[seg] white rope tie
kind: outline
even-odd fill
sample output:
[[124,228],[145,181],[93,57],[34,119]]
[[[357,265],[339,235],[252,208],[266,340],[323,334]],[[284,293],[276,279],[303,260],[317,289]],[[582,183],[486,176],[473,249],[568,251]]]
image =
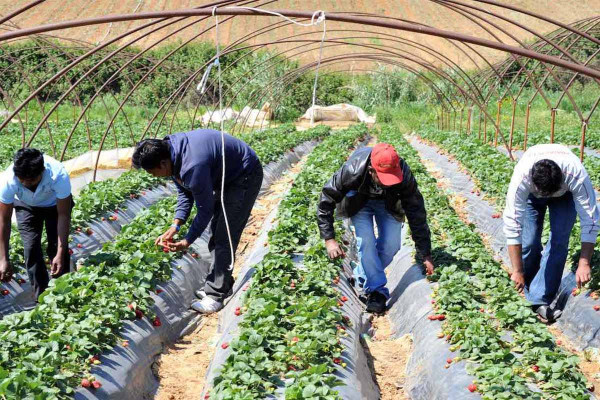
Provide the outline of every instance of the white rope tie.
[[[235,254],[224,201],[225,177],[226,166],[225,155],[225,143],[224,122],[222,98],[222,84],[220,59],[219,20],[216,14],[217,6],[212,7],[212,15],[215,19],[216,53],[214,63],[209,65],[207,69],[204,73],[200,83],[197,85],[197,89],[203,94],[206,89],[206,84],[213,65],[218,67],[219,110],[222,152],[221,205],[225,222],[230,247],[231,257],[230,271],[234,268],[235,258]],[[312,108],[311,124],[314,124],[314,119],[319,71],[321,64],[324,43],[326,36],[326,19],[325,12],[321,10],[315,11],[312,16],[310,23],[302,23],[285,16],[279,13],[267,10],[248,7],[230,7],[224,8],[237,8],[251,10],[280,17],[296,25],[306,27],[315,26],[323,22],[323,32],[320,45],[318,61],[315,74],[315,78],[312,97]]]
[[233,243],[224,200],[225,179],[226,169],[225,141],[223,107],[222,104],[222,87],[220,58],[219,24],[219,20],[216,14],[217,5],[212,9],[212,14],[215,18],[216,51],[215,62],[214,62],[218,69],[218,80],[219,102],[220,127],[222,151],[222,168],[221,191],[220,197],[223,216],[225,221],[226,228],[230,249],[231,262],[228,268],[231,270],[234,268],[235,259],[235,255]]

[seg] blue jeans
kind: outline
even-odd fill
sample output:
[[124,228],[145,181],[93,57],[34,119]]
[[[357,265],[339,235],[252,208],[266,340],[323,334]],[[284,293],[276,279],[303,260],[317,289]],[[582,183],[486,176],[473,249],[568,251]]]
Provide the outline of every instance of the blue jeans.
[[[523,224],[522,239],[522,254],[525,279],[525,291],[526,297],[532,305],[547,305],[551,303],[556,295],[560,285],[568,253],[570,235],[576,219],[576,212],[572,194],[568,192],[559,198],[537,198],[532,195],[529,196]],[[547,209],[549,210],[550,228],[550,236],[543,252],[541,239],[545,214]]]
[[[354,272],[357,281],[364,280],[364,290],[366,294],[376,291],[382,293],[389,299],[389,291],[385,286],[387,282],[385,270],[401,247],[401,239],[402,223],[398,221],[386,210],[384,200],[369,200],[365,206],[355,215],[351,218],[355,231],[359,253],[359,264]],[[375,236],[374,220],[377,224],[378,236]]]

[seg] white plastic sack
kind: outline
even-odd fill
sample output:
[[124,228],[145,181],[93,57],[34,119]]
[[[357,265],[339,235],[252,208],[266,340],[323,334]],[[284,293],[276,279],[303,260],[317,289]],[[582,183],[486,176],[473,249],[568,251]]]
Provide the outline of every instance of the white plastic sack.
[[231,120],[237,118],[239,114],[231,108],[227,108],[222,110],[207,111],[202,117],[202,121],[204,125],[208,125],[210,122],[219,123],[225,121]]
[[[98,163],[98,169],[108,170],[109,169],[131,169],[131,159],[134,151],[134,147],[129,147],[127,148],[120,148],[109,150],[103,150],[100,154],[100,159]],[[89,171],[94,171],[98,155],[98,151],[89,151],[73,159],[62,162],[71,178],[84,174]]]
[[240,118],[244,121],[245,125],[250,127],[254,127],[258,126],[261,127],[271,120],[272,114],[271,108],[269,103],[267,101],[260,110],[254,109],[247,106],[246,105],[240,114]]
[[348,121],[370,123],[375,123],[375,117],[367,115],[365,111],[359,107],[348,104],[338,104],[327,107],[317,106],[310,107],[300,119],[300,121],[312,121],[316,122],[321,121]]

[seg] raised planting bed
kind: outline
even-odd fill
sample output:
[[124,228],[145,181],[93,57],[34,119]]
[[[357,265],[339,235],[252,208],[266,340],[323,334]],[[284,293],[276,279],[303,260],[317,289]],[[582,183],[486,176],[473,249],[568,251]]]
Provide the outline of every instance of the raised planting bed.
[[[141,389],[146,397],[148,388],[156,387],[156,382],[143,381],[152,378],[147,368],[138,368],[136,361],[146,360],[159,354],[149,355],[148,351],[162,351],[162,344],[174,341],[194,319],[189,319],[192,314],[183,312],[181,305],[203,282],[198,277],[208,272],[207,259],[190,263],[191,259],[176,262],[183,268],[181,272],[172,266],[180,256],[163,252],[154,245],[154,240],[170,223],[176,198],[170,197],[145,210],[120,232],[113,242],[84,262],[82,270],[57,279],[40,300],[40,304],[33,310],[10,315],[0,322],[0,395],[10,398],[39,395],[45,398],[70,398],[88,374],[91,366],[99,363],[98,376],[106,380],[107,388],[81,391],[76,396],[123,399]],[[288,164],[310,150],[313,145],[301,145],[294,157],[284,156],[279,162]],[[149,318],[155,329],[149,330],[146,322],[139,325],[129,323],[142,315]],[[135,357],[130,354],[123,356],[123,347],[135,352]],[[266,166],[277,171],[276,162]],[[131,342],[123,342],[123,337],[130,338]],[[276,179],[278,174],[271,174],[270,179]],[[103,366],[101,359],[108,360]]]
[[209,386],[203,395],[212,399],[269,398],[301,399],[378,398],[378,393],[369,372],[365,357],[360,358],[361,306],[342,272],[349,272],[349,259],[346,268],[340,270],[341,263],[333,263],[328,259],[316,226],[315,208],[322,186],[345,160],[358,140],[366,135],[366,128],[358,125],[328,138],[312,152],[290,191],[279,206],[275,227],[268,233],[268,248],[258,246],[252,257],[246,262],[244,277],[252,276],[225,311],[224,333],[208,373]]
[[[600,347],[600,315],[594,308],[599,305],[598,294],[600,287],[600,274],[597,269],[592,269],[592,280],[581,294],[573,297],[573,290],[576,286],[573,270],[576,266],[580,244],[580,232],[578,221],[573,230],[570,247],[570,262],[564,274],[557,298],[554,305],[563,309],[563,315],[556,323],[571,341],[581,349],[589,347]],[[504,198],[514,165],[508,158],[487,157],[488,152],[495,150],[488,145],[468,136],[457,137],[449,133],[430,130],[422,133],[422,136],[438,144],[464,167],[469,175],[476,177],[477,190],[482,189],[497,204],[504,204]],[[467,208],[472,219],[483,232],[493,236],[493,244],[503,240],[503,234],[497,230],[497,225],[502,226],[501,219],[485,225],[485,218],[481,216],[481,210],[489,209],[490,205],[484,201],[474,197],[460,189],[453,182],[452,187],[468,199],[472,206]],[[468,174],[458,171],[447,163],[451,161],[442,155],[433,156],[434,149],[429,149],[432,160],[439,160],[442,164],[438,165],[445,175],[450,174],[450,181],[454,182],[468,180]],[[501,250],[496,246],[492,246],[504,260],[508,259],[505,248]],[[596,250],[591,265],[597,265],[600,260],[600,256]],[[478,225],[480,218],[484,218],[484,224]],[[490,183],[497,179],[502,183],[495,184]],[[425,149],[428,145],[421,143],[421,147]],[[547,238],[548,229],[543,237]],[[505,165],[510,165],[510,169],[506,169]],[[500,176],[497,171],[503,171]],[[488,188],[491,193],[487,193]]]
[[[485,246],[480,236],[473,228],[462,221],[435,180],[424,167],[417,153],[395,128],[384,127],[379,137],[380,141],[391,143],[408,163],[416,177],[426,202],[428,217],[432,231],[433,255],[437,265],[435,274],[427,278],[434,283],[433,296],[435,314],[427,316],[434,327],[442,321],[439,341],[447,340],[454,357],[449,359],[447,371],[451,375],[456,366],[460,382],[465,383],[461,363],[466,363],[466,371],[473,376],[473,387],[465,387],[464,394],[473,389],[487,399],[589,398],[585,378],[578,368],[576,357],[556,345],[553,337],[544,325],[534,316],[525,300],[517,293],[507,275]],[[425,357],[430,353],[415,351],[412,357]],[[438,375],[432,378],[440,382],[449,382]],[[436,388],[426,393],[436,396]],[[451,388],[449,395],[461,392]],[[439,383],[427,382],[435,388]],[[409,365],[417,365],[417,360],[411,361]],[[416,346],[420,339],[415,339]]]
[[[83,190],[75,200],[75,206],[72,213],[71,246],[73,265],[78,258],[88,255],[100,248],[102,244],[111,239],[119,232],[122,226],[130,222],[140,210],[145,208],[168,195],[174,194],[175,189],[172,185],[164,186],[165,181],[151,176],[143,171],[132,170],[116,178],[92,183]],[[265,191],[269,184],[293,163],[297,161],[298,155],[307,152],[321,139],[330,133],[330,127],[319,127],[305,131],[298,131],[292,126],[285,126],[249,135],[244,138],[252,142],[253,146],[264,166],[264,178],[261,193]],[[13,226],[10,244],[10,260],[16,271],[15,278],[11,283],[0,285],[0,291],[8,290],[8,294],[0,294],[0,318],[11,313],[30,309],[36,304],[27,275],[23,268],[23,245],[16,226]],[[45,248],[45,235],[42,243]]]

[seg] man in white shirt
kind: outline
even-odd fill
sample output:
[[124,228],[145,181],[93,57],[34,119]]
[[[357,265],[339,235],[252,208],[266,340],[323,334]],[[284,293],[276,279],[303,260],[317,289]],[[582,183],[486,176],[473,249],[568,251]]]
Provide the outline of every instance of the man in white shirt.
[[69,175],[62,164],[53,158],[45,156],[37,149],[25,148],[16,152],[13,163],[0,177],[0,280],[6,282],[10,281],[13,271],[9,258],[9,240],[11,232],[11,217],[14,208],[16,214],[18,227],[24,246],[25,264],[36,298],[47,288],[49,281],[48,271],[44,259],[41,243],[42,232],[45,225],[48,242],[47,254],[51,262],[51,275],[57,278],[70,270],[70,261],[68,245],[68,238],[70,227],[71,210],[73,205]]
[[[554,144],[535,145],[526,151],[516,166],[509,186],[504,213],[504,232],[507,239],[508,251],[512,266],[511,278],[520,292],[525,288],[525,293],[535,312],[548,321],[554,320],[560,316],[560,311],[548,308],[555,297],[559,288],[568,253],[569,239],[577,215],[579,215],[581,226],[581,253],[576,274],[576,284],[580,287],[591,279],[591,260],[600,225],[600,213],[596,203],[595,192],[588,174],[579,159],[565,146]],[[541,237],[546,210],[549,210],[550,228],[550,236],[544,249],[542,249]]]

